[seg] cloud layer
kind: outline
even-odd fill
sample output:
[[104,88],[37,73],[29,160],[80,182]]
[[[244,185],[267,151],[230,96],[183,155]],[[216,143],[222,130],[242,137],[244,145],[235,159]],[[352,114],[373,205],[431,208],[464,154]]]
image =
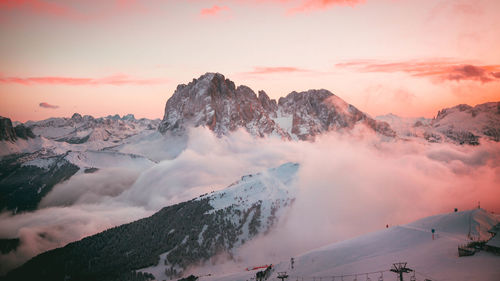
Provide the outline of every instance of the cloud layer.
[[[489,210],[500,211],[500,191],[497,184],[500,179],[500,143],[485,142],[478,146],[458,146],[451,144],[431,144],[423,142],[382,141],[361,127],[350,135],[327,134],[313,142],[284,142],[277,138],[261,139],[252,137],[242,130],[220,140],[207,129],[199,128],[192,130],[185,149],[174,159],[164,160],[146,171],[134,171],[119,169],[102,169],[93,174],[78,175],[57,186],[44,198],[39,211],[11,216],[4,213],[0,215],[0,238],[21,237],[21,245],[17,251],[0,257],[2,273],[39,253],[68,243],[111,227],[150,215],[164,206],[187,200],[207,192],[224,188],[245,174],[254,173],[292,161],[301,163],[296,184],[300,193],[293,206],[270,234],[252,242],[240,250],[238,257],[246,264],[289,257],[313,248],[391,225],[405,223],[421,217],[452,210],[456,207],[462,209],[475,207],[478,201]],[[157,150],[165,149],[158,145]]]

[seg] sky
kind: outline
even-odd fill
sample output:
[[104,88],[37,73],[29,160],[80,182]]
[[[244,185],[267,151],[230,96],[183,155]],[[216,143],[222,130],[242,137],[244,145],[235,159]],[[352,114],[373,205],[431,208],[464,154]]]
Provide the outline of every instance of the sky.
[[324,88],[373,116],[390,113],[405,116],[434,117],[439,109],[463,103],[473,105],[491,101],[500,101],[500,16],[500,1],[492,0],[229,0],[0,0],[0,115],[16,121],[38,120],[53,117],[69,117],[75,112],[101,117],[111,114],[133,114],[137,117],[162,118],[166,101],[173,93],[178,84],[187,83],[207,72],[219,72],[239,85],[247,85],[255,91],[265,90],[271,98],[278,98],[294,91]]

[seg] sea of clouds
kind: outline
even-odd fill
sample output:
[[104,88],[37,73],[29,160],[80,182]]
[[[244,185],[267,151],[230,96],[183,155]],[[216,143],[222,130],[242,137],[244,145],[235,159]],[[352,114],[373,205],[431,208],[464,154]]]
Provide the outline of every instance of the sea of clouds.
[[[196,128],[189,131],[189,136],[176,157],[160,159],[153,167],[143,170],[109,167],[90,174],[79,174],[56,186],[41,202],[37,211],[13,215],[5,212],[0,215],[0,238],[20,237],[21,243],[16,251],[0,255],[0,273],[4,273],[42,252],[59,247],[114,226],[126,223],[151,215],[163,207],[191,199],[205,193],[224,188],[247,174],[255,173],[289,162],[299,162],[300,166],[295,183],[299,191],[295,202],[271,233],[249,242],[238,251],[244,264],[258,263],[272,257],[279,259],[293,256],[320,246],[393,225],[407,223],[422,217],[453,210],[474,208],[479,203],[489,211],[500,212],[500,143],[484,141],[478,146],[461,146],[449,143],[433,144],[420,140],[390,140],[384,139],[361,127],[349,134],[330,133],[319,137],[313,142],[284,141],[277,138],[256,138],[241,130],[220,139],[204,128]],[[150,152],[172,149],[158,143],[157,147],[147,147]]]

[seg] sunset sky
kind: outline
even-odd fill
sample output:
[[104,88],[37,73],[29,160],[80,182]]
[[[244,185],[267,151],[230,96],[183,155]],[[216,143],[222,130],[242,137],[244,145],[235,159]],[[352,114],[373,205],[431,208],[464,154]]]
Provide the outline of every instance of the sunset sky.
[[133,113],[137,117],[162,118],[166,100],[171,96],[178,84],[187,83],[206,72],[220,72],[237,84],[249,85],[254,91],[264,90],[273,98],[284,96],[293,90],[300,91],[315,88],[324,88],[373,116],[391,112],[398,115],[433,117],[439,109],[462,103],[473,105],[489,101],[500,101],[500,0],[195,0],[194,0],[0,0],[0,115],[19,121],[36,120],[59,116],[69,117],[75,112],[97,116]]

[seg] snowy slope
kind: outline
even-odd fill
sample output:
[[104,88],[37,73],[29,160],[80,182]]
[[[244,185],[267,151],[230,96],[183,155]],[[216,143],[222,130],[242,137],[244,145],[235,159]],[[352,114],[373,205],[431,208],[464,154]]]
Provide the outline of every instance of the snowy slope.
[[[444,214],[425,218],[405,225],[396,226],[323,247],[309,252],[295,258],[294,269],[290,269],[290,261],[283,261],[276,266],[270,280],[275,280],[278,272],[286,271],[290,276],[290,280],[313,280],[313,278],[325,280],[332,280],[332,276],[336,276],[338,281],[343,274],[345,280],[354,280],[358,273],[357,280],[365,280],[368,276],[372,280],[378,280],[381,271],[385,280],[394,280],[397,275],[388,271],[395,262],[408,262],[408,267],[416,271],[416,280],[423,280],[427,278],[433,280],[447,280],[451,281],[470,280],[497,281],[500,276],[500,257],[487,252],[482,251],[470,257],[458,257],[457,246],[466,243],[469,229],[472,237],[484,239],[489,238],[487,231],[499,221],[499,217],[480,209],[460,212]],[[223,276],[203,277],[199,280],[248,280],[255,276],[255,272],[242,272]],[[436,230],[435,240],[432,239],[431,228]],[[405,280],[409,280],[411,275],[405,275]],[[368,275],[364,273],[375,272]]]
[[[295,199],[297,191],[293,183],[300,165],[293,163],[287,163],[275,168],[270,169],[261,173],[243,176],[242,178],[225,189],[201,196],[192,202],[201,202],[208,201],[211,207],[207,214],[224,214],[224,220],[232,227],[225,229],[224,235],[233,236],[233,241],[225,242],[225,252],[231,254],[246,242],[261,234],[268,232],[275,224]],[[151,273],[159,280],[171,279],[165,273],[166,269],[182,272],[182,268],[169,261],[170,254],[178,248],[174,248],[167,252],[160,255],[158,265],[142,269],[139,271]],[[195,235],[197,243],[193,244],[197,247],[202,246],[201,250],[195,248],[188,251],[206,251],[213,248],[212,239],[209,235],[216,226],[207,223],[199,228],[200,232]],[[179,247],[192,248],[194,246],[186,246],[187,235]],[[169,232],[178,231],[173,229]],[[217,237],[221,235],[216,233]]]

